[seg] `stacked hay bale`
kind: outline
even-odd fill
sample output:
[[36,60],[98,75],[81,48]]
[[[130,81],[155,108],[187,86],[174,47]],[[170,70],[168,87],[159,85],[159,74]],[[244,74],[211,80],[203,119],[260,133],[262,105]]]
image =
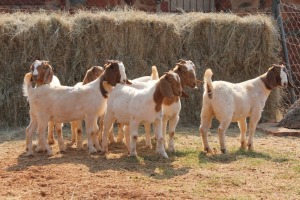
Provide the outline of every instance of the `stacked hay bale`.
[[[24,74],[28,72],[30,64],[36,59],[49,60],[61,82],[65,85],[73,85],[82,79],[86,70],[93,65],[103,65],[105,59],[118,59],[123,61],[127,70],[128,77],[132,79],[141,76],[151,74],[151,65],[157,65],[160,74],[173,68],[179,58],[190,59],[197,65],[197,78],[202,79],[204,70],[209,67],[214,71],[214,79],[238,82],[253,78],[267,70],[270,64],[278,62],[278,37],[276,28],[271,19],[265,16],[251,16],[242,18],[234,15],[224,14],[205,14],[201,13],[177,14],[149,14],[138,11],[91,12],[81,12],[74,15],[37,13],[33,14],[16,13],[12,14],[1,14],[0,23],[0,41],[1,45],[0,54],[1,58],[0,63],[1,74],[0,95],[0,107],[2,111],[0,115],[0,126],[18,126],[27,125],[29,120],[28,113],[29,108],[26,100],[22,95],[22,83]],[[183,106],[180,122],[193,124],[198,126],[201,106],[203,89],[195,90],[189,90],[190,99],[182,100]],[[273,92],[268,101],[264,114],[264,119],[273,119],[279,105],[280,97],[277,92]]]

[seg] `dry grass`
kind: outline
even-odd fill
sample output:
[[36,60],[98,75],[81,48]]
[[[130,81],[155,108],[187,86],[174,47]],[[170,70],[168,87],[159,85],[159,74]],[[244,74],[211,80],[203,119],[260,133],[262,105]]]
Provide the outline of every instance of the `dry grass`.
[[[0,90],[0,126],[22,126],[27,125],[29,120],[28,113],[29,108],[24,97],[22,97],[21,86],[24,74],[28,72],[30,64],[36,59],[42,59],[49,60],[61,82],[65,85],[73,85],[77,82],[82,80],[86,70],[92,65],[103,65],[105,59],[118,59],[123,61],[126,67],[129,79],[150,74],[152,65],[157,65],[160,74],[174,67],[179,58],[191,59],[196,64],[197,77],[202,79],[204,70],[209,67],[213,69],[215,75],[213,79],[237,82],[253,78],[265,72],[272,63],[278,62],[278,32],[271,18],[262,15],[250,16],[244,18],[228,14],[208,14],[200,13],[178,14],[149,14],[138,11],[114,11],[92,13],[88,12],[81,12],[74,15],[69,15],[58,13],[47,14],[42,12],[31,14],[20,13],[8,14],[1,14],[0,21],[0,58],[1,79]],[[183,106],[181,114],[181,123],[190,123],[196,125],[199,121],[201,102],[202,88],[196,91],[189,91],[191,98],[182,102]],[[267,104],[263,115],[263,119],[274,119],[281,97],[274,91]]]
[[[99,199],[180,199],[298,199],[300,194],[300,153],[299,148],[300,138],[290,137],[276,137],[257,132],[254,139],[255,151],[251,152],[239,150],[239,134],[237,129],[229,129],[226,139],[229,151],[226,155],[220,154],[217,136],[213,130],[209,137],[209,141],[212,147],[216,149],[216,153],[208,156],[202,152],[202,143],[196,127],[185,128],[179,127],[176,135],[175,144],[177,149],[177,153],[169,153],[170,158],[167,160],[155,155],[154,150],[145,149],[143,135],[139,138],[138,149],[138,158],[127,158],[125,144],[114,144],[109,146],[110,152],[106,155],[97,154],[89,155],[86,147],[81,151],[77,151],[74,146],[68,148],[66,153],[59,153],[57,144],[53,145],[55,155],[47,158],[46,153],[37,154],[33,157],[25,157],[25,151],[24,128],[0,131],[0,197],[6,199]],[[64,129],[66,141],[70,143],[70,130]]]

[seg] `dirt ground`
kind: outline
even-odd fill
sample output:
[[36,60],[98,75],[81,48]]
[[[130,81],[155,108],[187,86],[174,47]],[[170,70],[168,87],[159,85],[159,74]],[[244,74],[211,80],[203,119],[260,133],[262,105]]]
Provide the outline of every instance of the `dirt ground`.
[[[229,152],[225,155],[220,153],[218,139],[214,129],[209,136],[210,146],[216,150],[215,154],[208,155],[203,152],[202,142],[199,136],[197,127],[179,127],[175,137],[176,153],[168,152],[170,159],[165,159],[155,154],[155,147],[151,149],[146,149],[143,134],[139,137],[137,150],[138,154],[137,158],[128,157],[124,143],[110,144],[108,154],[104,155],[100,154],[89,155],[86,144],[84,150],[77,150],[75,146],[68,146],[67,151],[63,153],[59,152],[57,142],[52,147],[55,156],[47,157],[46,153],[37,153],[32,157],[26,157],[25,146],[25,128],[0,130],[0,199],[300,199],[300,137],[276,137],[257,132],[254,139],[255,152],[250,152],[239,149],[239,133],[237,128],[230,128],[226,137],[226,142]],[[65,143],[70,142],[70,129],[64,128]]]

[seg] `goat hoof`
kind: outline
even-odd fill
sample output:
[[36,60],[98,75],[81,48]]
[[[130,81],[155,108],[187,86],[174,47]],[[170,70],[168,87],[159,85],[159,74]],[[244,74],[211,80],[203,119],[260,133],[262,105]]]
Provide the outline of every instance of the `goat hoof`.
[[254,150],[253,145],[249,144],[248,145],[248,151],[253,151]]
[[51,145],[55,144],[55,140],[53,139],[48,139],[48,144]]
[[32,151],[27,151],[26,156],[29,157],[34,155],[33,151],[31,150]]
[[174,147],[170,147],[169,145],[168,151],[173,152],[175,152],[175,148]]
[[210,154],[213,153],[211,149],[212,148],[207,147],[203,149],[205,150],[204,151]]
[[228,153],[227,152],[227,150],[225,149],[221,149],[221,152],[224,154]]
[[137,157],[137,152],[133,152],[128,155],[131,157]]
[[89,149],[89,153],[92,154],[97,153],[97,151],[94,147]]
[[160,153],[162,157],[168,159],[169,158],[166,152],[161,152],[163,153]]
[[53,152],[50,150],[51,151],[47,151],[47,156],[50,156],[48,157],[53,156]]

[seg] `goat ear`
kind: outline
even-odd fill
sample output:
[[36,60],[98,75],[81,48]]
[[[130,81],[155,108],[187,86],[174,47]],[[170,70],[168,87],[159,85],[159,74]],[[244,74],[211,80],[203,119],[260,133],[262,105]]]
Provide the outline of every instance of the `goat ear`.
[[53,77],[53,70],[52,69],[48,64],[46,68],[44,71],[44,80],[43,80],[45,84],[48,84],[52,81]]
[[273,64],[273,66],[269,68],[266,76],[266,80],[268,85],[271,89],[275,88],[277,86],[276,77],[275,67]]
[[114,70],[110,62],[106,67],[104,75],[105,75],[105,78],[108,83],[113,86],[116,86],[117,82],[116,72]]
[[174,96],[170,82],[167,79],[167,75],[166,73],[165,77],[160,79],[160,90],[163,96],[166,97],[170,98],[174,97]]
[[92,80],[93,82],[93,78],[94,78],[92,70],[89,69],[86,74],[83,80],[83,85],[84,85],[91,82]]

